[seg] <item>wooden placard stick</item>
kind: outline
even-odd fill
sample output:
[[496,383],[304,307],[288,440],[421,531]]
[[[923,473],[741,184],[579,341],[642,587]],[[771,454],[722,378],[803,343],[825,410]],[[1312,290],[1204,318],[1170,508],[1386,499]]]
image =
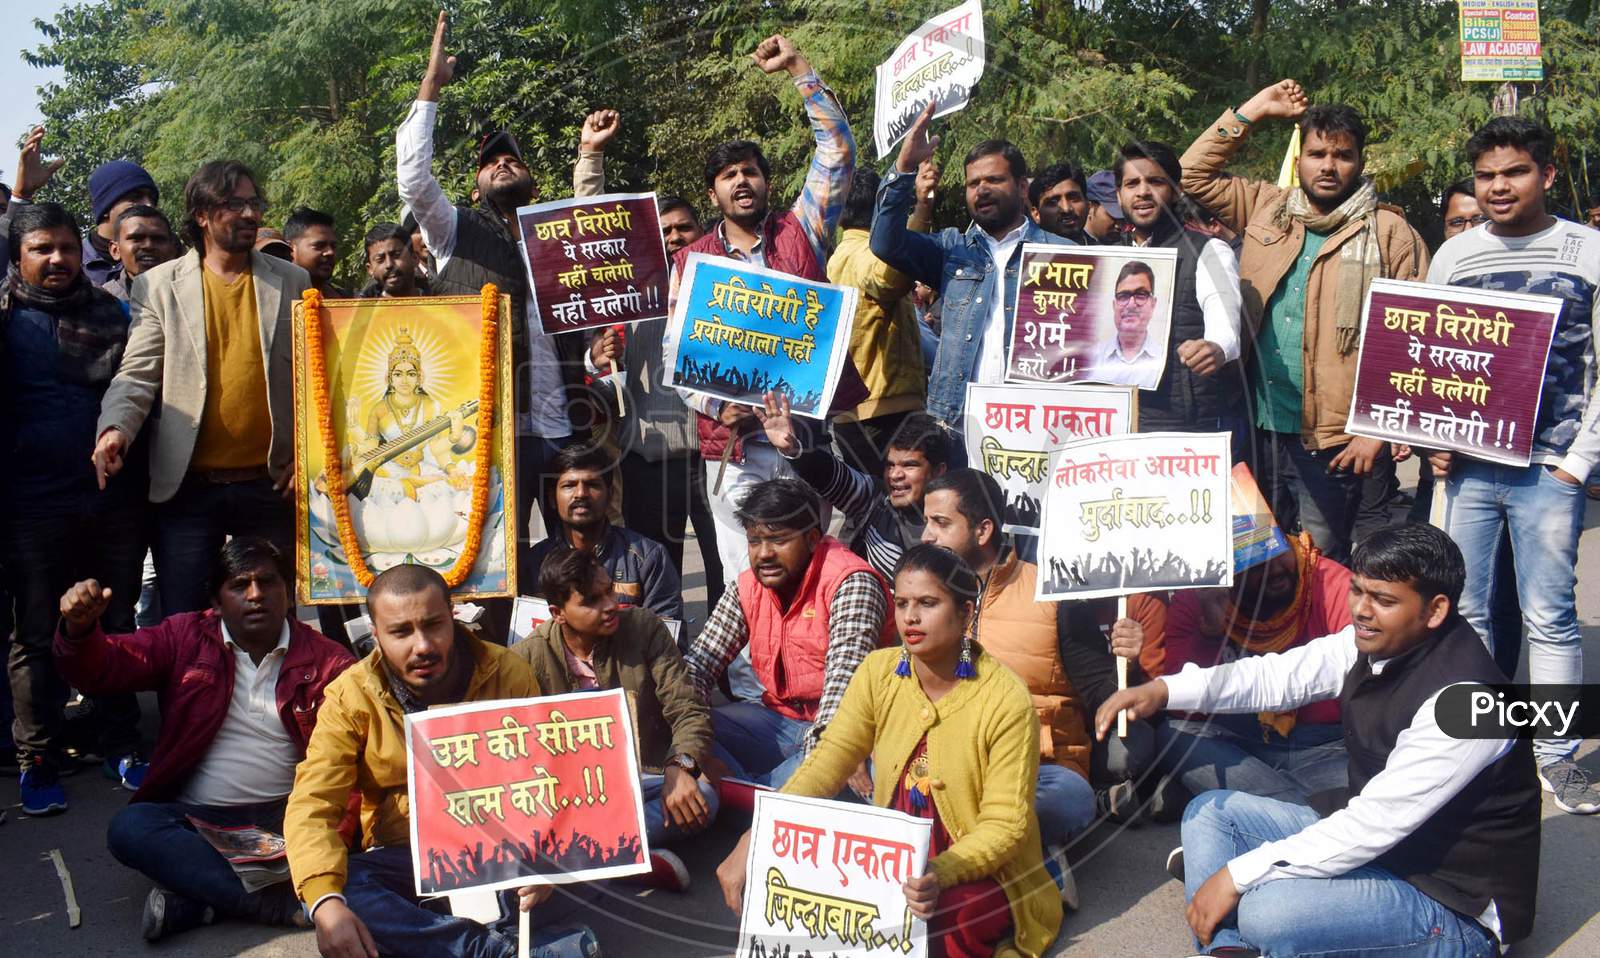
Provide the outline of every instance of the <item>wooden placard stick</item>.
[[620,416],[625,418],[626,410],[623,387],[619,378],[616,362],[612,359],[608,361],[608,365]]
[[65,864],[60,849],[52,849],[49,853],[64,892],[67,908],[67,915],[70,928],[78,928],[81,924],[81,912],[76,898],[71,876]]
[[[1119,691],[1128,689],[1128,659],[1114,654],[1116,669],[1117,687]],[[1124,739],[1127,734],[1127,712],[1123,710],[1117,713],[1117,736]],[[1117,621],[1127,617],[1127,609],[1128,601],[1127,596],[1118,596],[1117,601]]]

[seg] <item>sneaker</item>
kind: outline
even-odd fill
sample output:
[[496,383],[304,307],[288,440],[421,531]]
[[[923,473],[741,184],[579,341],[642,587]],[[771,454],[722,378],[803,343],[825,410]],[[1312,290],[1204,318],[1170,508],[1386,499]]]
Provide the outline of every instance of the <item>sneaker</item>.
[[1080,899],[1078,888],[1065,852],[1065,848],[1059,846],[1047,849],[1044,858],[1044,866],[1049,876],[1058,889],[1059,894],[1064,910],[1075,911],[1079,908]]
[[146,899],[143,912],[142,930],[145,940],[153,942],[211,923],[215,916],[214,910],[210,907],[159,887],[151,889]]
[[663,849],[655,849],[650,852],[650,862],[652,869],[649,873],[639,876],[642,883],[649,887],[680,893],[686,893],[691,885],[691,876],[683,860],[673,852]]
[[136,751],[113,758],[106,758],[102,764],[102,770],[106,778],[119,782],[123,788],[131,792],[136,792],[142,785],[149,768],[148,764]]
[[1165,869],[1170,876],[1181,883],[1185,881],[1185,871],[1183,849],[1181,845],[1171,851],[1167,857]]
[[1117,823],[1135,823],[1138,817],[1138,803],[1135,785],[1130,781],[1122,781],[1107,788],[1095,790],[1097,813]]
[[536,958],[600,958],[600,949],[596,935],[587,925],[575,924],[550,930],[537,936],[537,940],[544,942],[534,944],[529,953]]
[[64,787],[60,784],[58,771],[53,763],[40,756],[34,756],[30,764],[22,767],[19,788],[23,813],[32,816],[46,816],[60,813],[69,809]]
[[1600,812],[1600,793],[1590,781],[1588,772],[1569,759],[1562,759],[1542,766],[1539,770],[1539,778],[1544,791],[1552,793],[1557,807],[1566,813],[1586,815]]

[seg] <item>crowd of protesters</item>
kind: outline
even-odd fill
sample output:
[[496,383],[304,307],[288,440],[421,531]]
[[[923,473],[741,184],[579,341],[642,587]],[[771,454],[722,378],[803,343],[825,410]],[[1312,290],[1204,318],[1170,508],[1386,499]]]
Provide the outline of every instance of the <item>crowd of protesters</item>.
[[[1593,306],[1600,281],[1600,230],[1555,215],[1556,142],[1536,121],[1500,116],[1474,132],[1438,211],[1446,241],[1435,250],[1363,173],[1368,131],[1360,115],[1281,80],[1224,113],[1182,152],[1133,132],[1098,171],[1091,157],[1028,157],[1001,137],[969,144],[961,170],[968,224],[939,224],[931,106],[883,171],[865,167],[842,105],[788,38],[763,40],[752,59],[798,90],[816,147],[797,199],[779,206],[761,144],[728,141],[705,158],[705,198],[658,197],[663,240],[676,265],[699,251],[861,291],[845,385],[826,424],[794,417],[785,395],[747,406],[668,387],[669,322],[548,336],[532,312],[514,212],[535,199],[524,151],[507,129],[482,140],[473,196],[450,198],[432,173],[440,91],[454,76],[441,15],[421,88],[395,138],[399,210],[364,231],[361,290],[335,285],[351,225],[304,207],[277,219],[254,172],[233,159],[204,162],[174,203],[136,163],[111,159],[88,178],[91,224],[36,196],[52,177],[42,128],[27,138],[0,232],[10,273],[0,297],[7,506],[0,560],[9,613],[9,727],[25,815],[70,815],[68,776],[92,764],[133,794],[106,830],[111,854],[150,879],[142,934],[156,941],[223,918],[314,929],[322,955],[513,955],[517,909],[533,910],[536,954],[597,955],[604,944],[544,886],[504,893],[498,921],[456,917],[414,894],[403,717],[439,705],[621,687],[632,706],[654,886],[683,892],[693,878],[670,846],[750,807],[747,781],[799,795],[869,802],[934,820],[928,870],[904,886],[939,955],[1045,954],[1078,898],[1070,842],[1099,821],[1182,820],[1168,869],[1183,882],[1195,941],[1211,954],[1498,954],[1534,925],[1543,791],[1563,813],[1600,812],[1574,738],[1454,739],[1434,717],[1440,691],[1457,682],[1504,683],[1524,663],[1532,683],[1582,683],[1575,573],[1588,484],[1600,459]],[[309,288],[331,297],[410,297],[472,292],[491,282],[512,295],[518,513],[532,529],[515,558],[553,617],[510,647],[504,620],[461,623],[439,573],[406,563],[379,574],[365,596],[375,647],[358,660],[335,613],[310,627],[294,609],[292,305]],[[1139,431],[1229,432],[1292,546],[1222,589],[1132,595],[1121,617],[1114,601],[1036,602],[1036,541],[1006,533],[1000,486],[967,463],[962,426],[967,383],[1003,383],[1023,244],[1155,246],[1176,251],[1175,301],[1165,354],[1120,341],[1102,361],[1164,370],[1138,402]],[[1532,464],[1520,468],[1348,434],[1366,288],[1378,277],[1552,296],[1563,302],[1541,385]],[[276,882],[247,884],[198,831],[252,826],[285,838],[288,869]],[[1254,130],[1299,124],[1298,186],[1282,187],[1227,170]],[[574,196],[606,192],[605,149],[627,118],[607,109],[585,117],[572,178]],[[1421,459],[1422,495],[1451,497],[1444,527],[1388,520],[1404,458]],[[710,597],[704,624],[685,623],[684,546],[692,525]],[[715,872],[730,908],[741,908],[748,834]],[[138,694],[154,692],[162,715],[155,741],[142,741]]]

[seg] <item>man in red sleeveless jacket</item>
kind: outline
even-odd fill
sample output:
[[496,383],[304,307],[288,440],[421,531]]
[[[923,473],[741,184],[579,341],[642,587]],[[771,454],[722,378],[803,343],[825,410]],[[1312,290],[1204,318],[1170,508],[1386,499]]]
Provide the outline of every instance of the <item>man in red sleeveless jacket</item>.
[[[825,535],[820,521],[821,504],[815,493],[801,481],[782,477],[758,483],[741,502],[738,514],[747,543],[749,568],[738,576],[737,587],[724,593],[689,652],[687,662],[694,685],[708,702],[713,688],[745,645],[764,694],[759,702],[738,702],[714,708],[712,718],[716,756],[735,776],[780,787],[822,735],[858,665],[874,648],[892,643],[895,636],[888,584],[841,541]],[[863,770],[851,783],[865,798],[871,793]]]
[[[711,150],[704,169],[708,197],[721,216],[721,222],[698,240],[677,251],[671,300],[676,301],[676,284],[688,255],[696,252],[722,256],[818,282],[827,282],[825,249],[834,232],[850,190],[855,164],[855,144],[842,106],[787,37],[775,35],[759,43],[751,58],[768,74],[787,71],[802,96],[816,145],[803,189],[791,209],[777,212],[769,208],[770,166],[759,144],[743,140],[724,143]],[[695,411],[702,454],[707,461],[711,510],[718,530],[718,545],[725,576],[731,582],[747,565],[743,532],[737,518],[737,504],[756,482],[794,473],[764,439],[751,407],[684,392],[685,402]],[[847,387],[852,381],[853,367],[840,380]],[[724,471],[721,462],[729,443],[733,443]],[[672,354],[669,329],[664,355]],[[719,469],[724,472],[720,488],[716,487]]]

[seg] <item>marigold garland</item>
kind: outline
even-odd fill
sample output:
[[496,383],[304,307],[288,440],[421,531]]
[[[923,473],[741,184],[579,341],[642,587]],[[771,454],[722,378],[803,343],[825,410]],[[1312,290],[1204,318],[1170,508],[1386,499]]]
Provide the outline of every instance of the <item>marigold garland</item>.
[[[499,311],[499,290],[491,283],[481,289],[480,389],[478,415],[479,430],[466,539],[460,555],[444,577],[451,589],[462,585],[474,567],[481,547],[484,516],[487,507],[494,448],[494,418],[498,384],[497,338]],[[362,553],[351,519],[338,441],[333,427],[321,313],[322,295],[313,288],[304,292],[303,304],[312,394],[321,433],[324,467],[341,547],[358,583],[367,589],[375,578]]]

